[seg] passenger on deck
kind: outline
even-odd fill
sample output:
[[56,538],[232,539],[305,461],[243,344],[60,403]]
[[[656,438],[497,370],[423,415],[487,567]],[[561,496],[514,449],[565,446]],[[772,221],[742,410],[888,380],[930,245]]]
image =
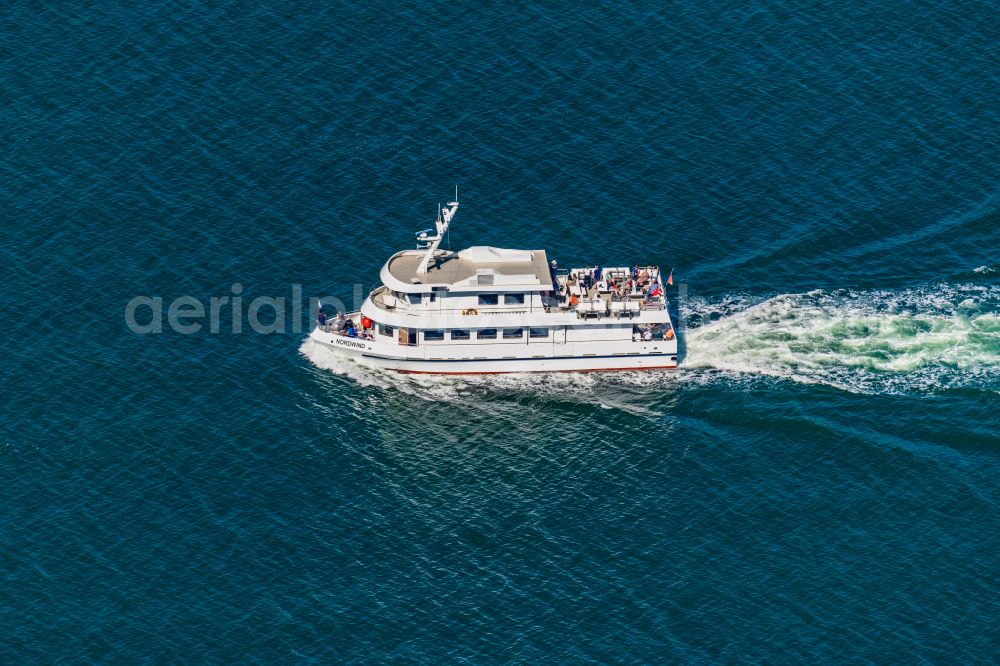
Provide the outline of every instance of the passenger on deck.
[[345,317],[343,313],[338,311],[337,315],[333,323],[336,331],[339,333],[343,331],[347,322]]
[[601,280],[602,270],[600,266],[597,266],[594,271],[594,275],[593,278],[596,282]]
[[325,331],[327,330],[326,323],[327,325],[327,317],[325,313],[321,310],[320,310],[317,317],[317,321],[320,328]]
[[651,341],[652,339],[652,333],[651,329],[647,328],[643,334],[643,341]]

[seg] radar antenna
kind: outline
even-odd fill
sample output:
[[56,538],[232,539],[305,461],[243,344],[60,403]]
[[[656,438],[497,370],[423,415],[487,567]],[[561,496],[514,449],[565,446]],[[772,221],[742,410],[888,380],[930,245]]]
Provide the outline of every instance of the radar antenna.
[[442,207],[438,204],[438,214],[435,222],[436,232],[435,236],[427,236],[425,231],[418,235],[418,241],[429,243],[426,247],[426,252],[419,265],[416,271],[417,274],[426,274],[431,260],[438,249],[442,239],[447,232],[459,205],[458,198],[458,189],[456,184],[455,193],[455,200],[449,203],[447,207]]

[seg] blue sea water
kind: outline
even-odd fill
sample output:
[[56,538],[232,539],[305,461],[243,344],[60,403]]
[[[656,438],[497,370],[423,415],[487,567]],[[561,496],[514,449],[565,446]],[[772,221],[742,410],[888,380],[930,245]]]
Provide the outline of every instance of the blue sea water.
[[[571,3],[246,3],[13,1],[0,10],[0,199],[4,340],[0,445],[0,663],[995,663],[1000,654],[1000,33],[996,3],[978,1]],[[546,248],[561,264],[645,262],[676,267],[684,360],[677,372],[417,380],[363,370],[304,344],[305,332],[262,335],[250,331],[245,306],[255,297],[327,296],[351,304],[357,283],[370,287],[387,255],[410,244],[457,182],[462,202],[451,243]],[[133,297],[230,297],[242,286],[242,333],[224,316],[219,333],[136,335],[125,323],[125,306]]]

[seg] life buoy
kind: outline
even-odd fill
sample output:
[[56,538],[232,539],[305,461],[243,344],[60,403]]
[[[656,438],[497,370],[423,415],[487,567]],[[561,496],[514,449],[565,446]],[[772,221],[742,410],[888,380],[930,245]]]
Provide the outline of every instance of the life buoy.
[[371,319],[366,316],[362,316],[361,321],[362,327],[366,329],[371,328],[373,323]]
[[674,337],[674,332],[672,328],[666,330],[666,332],[664,337],[668,340],[673,340],[675,336]]
[[478,315],[478,311],[474,308],[469,308],[463,311],[463,315]]

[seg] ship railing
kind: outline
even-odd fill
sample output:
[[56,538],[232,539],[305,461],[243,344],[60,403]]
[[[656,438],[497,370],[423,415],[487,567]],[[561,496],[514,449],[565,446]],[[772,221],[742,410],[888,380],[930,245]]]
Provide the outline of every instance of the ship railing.
[[636,293],[620,301],[606,301],[607,293],[603,293],[595,298],[581,298],[577,307],[570,306],[568,300],[551,297],[544,298],[542,306],[530,305],[514,308],[507,306],[469,306],[462,308],[442,308],[433,306],[412,306],[393,297],[385,286],[371,292],[370,297],[373,303],[382,310],[391,311],[401,309],[413,314],[421,314],[446,316],[493,315],[555,314],[576,311],[578,316],[603,316],[612,315],[630,317],[644,311],[658,311],[667,308],[664,297],[648,300]]
[[547,309],[542,306],[513,308],[501,306],[473,306],[461,308],[441,308],[432,306],[411,306],[394,298],[388,294],[375,294],[370,298],[374,304],[381,309],[388,311],[403,310],[410,314],[446,316],[495,315],[522,315],[532,313],[536,314],[548,312],[551,308]]

